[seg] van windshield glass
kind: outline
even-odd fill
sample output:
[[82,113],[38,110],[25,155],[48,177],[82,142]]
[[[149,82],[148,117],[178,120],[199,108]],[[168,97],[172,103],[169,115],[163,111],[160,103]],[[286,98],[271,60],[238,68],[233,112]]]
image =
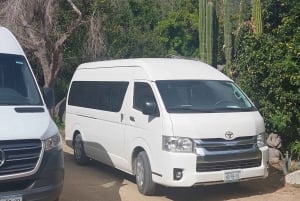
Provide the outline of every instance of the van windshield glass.
[[206,80],[164,80],[162,81],[156,81],[156,83],[166,108],[169,113],[195,113],[200,112],[204,113],[225,112],[237,112],[252,111],[257,110],[251,103],[242,91],[232,82],[228,81]]
[[42,101],[37,88],[35,82],[25,58],[22,56],[18,55],[0,54],[0,106],[3,105],[42,105]]

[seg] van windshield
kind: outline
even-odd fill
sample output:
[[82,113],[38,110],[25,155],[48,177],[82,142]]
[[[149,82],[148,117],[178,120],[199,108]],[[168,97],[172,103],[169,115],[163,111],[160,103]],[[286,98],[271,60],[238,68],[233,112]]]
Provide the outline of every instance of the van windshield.
[[169,113],[194,113],[201,112],[205,113],[224,112],[237,112],[252,111],[256,110],[244,93],[232,82],[228,81],[208,80],[165,80],[161,81],[156,81],[156,83],[166,108]]
[[0,54],[0,106],[7,105],[42,105],[42,101],[40,96],[32,74],[30,70],[26,60],[23,56],[17,55],[4,54]]

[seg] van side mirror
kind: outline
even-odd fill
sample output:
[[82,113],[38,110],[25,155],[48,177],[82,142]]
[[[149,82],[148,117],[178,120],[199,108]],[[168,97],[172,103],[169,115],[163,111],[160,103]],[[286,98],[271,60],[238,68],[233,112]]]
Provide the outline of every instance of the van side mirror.
[[43,90],[43,94],[44,100],[48,109],[50,109],[54,107],[55,102],[54,91],[53,89],[48,87],[44,87]]
[[157,105],[155,102],[156,101],[149,100],[144,102],[142,110],[143,114],[147,115],[156,116],[158,117],[159,115],[159,113]]

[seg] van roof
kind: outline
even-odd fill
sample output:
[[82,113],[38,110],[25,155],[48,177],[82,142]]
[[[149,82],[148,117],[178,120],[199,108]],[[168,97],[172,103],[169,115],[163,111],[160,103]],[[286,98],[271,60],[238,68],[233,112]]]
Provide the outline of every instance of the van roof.
[[151,80],[160,80],[193,79],[218,80],[230,80],[228,77],[215,68],[211,67],[211,66],[200,61],[184,59],[164,58],[138,58],[134,59],[127,59],[113,60],[93,62],[81,64],[78,69],[111,68],[122,67],[139,67],[143,69]]
[[24,53],[19,43],[13,34],[6,28],[0,26],[0,53],[9,54],[24,55]]

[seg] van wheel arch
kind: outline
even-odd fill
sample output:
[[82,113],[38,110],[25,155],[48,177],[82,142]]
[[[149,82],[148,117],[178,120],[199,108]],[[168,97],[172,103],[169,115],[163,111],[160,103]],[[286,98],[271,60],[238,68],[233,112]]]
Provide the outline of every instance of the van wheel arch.
[[89,159],[86,154],[84,148],[84,144],[82,140],[82,136],[80,132],[79,131],[75,131],[73,137],[73,149],[74,153],[73,154],[75,162],[80,165],[86,165],[88,163]]

